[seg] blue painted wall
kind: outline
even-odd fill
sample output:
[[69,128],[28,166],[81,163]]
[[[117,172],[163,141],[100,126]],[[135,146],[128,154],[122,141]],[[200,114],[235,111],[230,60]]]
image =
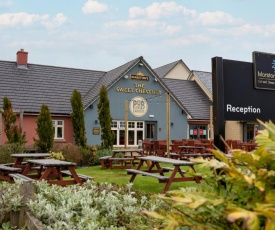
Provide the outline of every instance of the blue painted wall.
[[[131,101],[134,97],[139,96],[147,100],[148,106],[148,111],[143,117],[135,117],[128,109],[128,121],[157,121],[157,139],[166,139],[166,118],[167,114],[166,109],[166,92],[159,81],[155,81],[155,77],[151,73],[146,67],[137,65],[127,73],[128,77],[127,80],[123,77],[108,90],[108,96],[110,103],[110,109],[113,120],[124,120],[125,100]],[[171,96],[170,103],[170,120],[173,124],[170,129],[170,133],[171,139],[180,139],[187,138],[187,116],[178,105]],[[100,127],[99,124],[95,124],[96,119],[98,121],[97,107],[98,99],[93,104],[93,108],[88,108],[84,111],[85,115],[85,122],[88,144],[92,145],[101,144],[101,135],[93,135],[93,127]],[[141,71],[144,75],[149,77],[149,81],[134,80],[129,78],[132,75],[136,75],[138,71]],[[142,90],[154,90],[162,93],[158,95],[147,93],[136,93]],[[122,88],[127,88],[128,92],[117,92]]]

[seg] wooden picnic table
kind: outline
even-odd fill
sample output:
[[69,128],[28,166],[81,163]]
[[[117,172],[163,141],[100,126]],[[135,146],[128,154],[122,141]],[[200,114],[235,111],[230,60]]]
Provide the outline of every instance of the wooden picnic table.
[[256,147],[256,143],[245,142],[241,142],[243,143],[240,143],[240,148],[244,150],[250,152],[248,151],[253,151]]
[[[167,158],[155,156],[147,156],[145,157],[137,157],[140,161],[136,169],[126,169],[127,173],[132,175],[129,181],[129,182],[133,182],[135,178],[138,174],[145,176],[150,176],[158,179],[160,184],[161,183],[165,183],[165,186],[162,193],[166,193],[169,189],[172,183],[176,182],[195,181],[196,183],[200,183],[201,177],[197,176],[193,176],[187,177],[185,176],[185,172],[181,167],[185,166],[189,167],[195,171],[194,166],[194,164],[196,163],[187,161],[171,159],[172,158]],[[145,163],[150,162],[150,166],[146,165],[149,167],[147,170],[141,170],[141,166],[142,168],[144,161]],[[172,168],[168,167],[161,167],[160,164],[161,163],[171,164],[173,166]],[[169,171],[173,171],[172,172],[169,176],[165,176],[164,173]]]
[[195,146],[188,146],[184,145],[182,146],[178,146],[179,150],[180,149],[179,153],[196,153],[201,152],[206,148],[203,146],[199,146],[193,145]]
[[[116,168],[124,169],[128,168],[132,168],[135,159],[143,153],[143,149],[117,149],[113,150],[113,153],[109,159],[108,157],[109,165],[109,166],[111,169]],[[115,165],[114,166],[113,161],[117,161],[121,163],[119,165]],[[120,152],[121,154],[121,156],[117,156]]]
[[22,164],[24,159],[34,158],[35,159],[41,159],[41,158],[43,159],[47,157],[49,157],[52,155],[49,153],[18,153],[14,154],[11,154],[11,157],[16,158],[16,160],[14,164],[13,163],[13,167],[17,168],[21,168],[23,169],[27,166],[24,164]]
[[0,164],[0,180],[3,180],[11,182],[13,181],[11,177],[10,178],[10,174],[18,173],[20,174],[25,169],[26,165],[23,161],[26,158],[44,158],[49,156],[52,154],[46,153],[19,153],[15,154],[11,154],[12,158],[16,158],[15,163]]
[[211,153],[205,153],[205,147],[203,146],[179,146],[177,147],[181,150],[178,153],[180,159],[188,159],[190,157],[211,157],[215,156]]
[[[25,169],[22,174],[27,177],[34,178],[38,179],[39,181],[44,180],[45,180],[50,184],[55,184],[63,186],[75,184],[82,184],[85,180],[80,178],[76,172],[75,169],[76,163],[72,162],[63,161],[54,159],[31,159],[27,160],[27,165]],[[29,175],[29,173],[34,165],[36,166],[40,166],[41,170],[36,174]],[[71,175],[71,179],[67,179],[69,180],[63,178],[64,174],[61,170],[68,170],[67,173]]]

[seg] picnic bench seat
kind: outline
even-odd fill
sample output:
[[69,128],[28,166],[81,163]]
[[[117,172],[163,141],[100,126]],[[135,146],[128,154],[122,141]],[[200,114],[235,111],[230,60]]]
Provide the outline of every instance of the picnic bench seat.
[[22,171],[22,169],[21,168],[17,168],[10,166],[8,166],[4,164],[0,164],[0,180],[2,180],[12,182],[12,180],[10,176],[8,175],[11,173],[21,173]]
[[170,158],[174,159],[178,159],[179,158],[179,154],[174,152],[171,152],[170,154]]
[[[3,165],[12,167],[14,164],[15,163],[7,163],[3,164]],[[22,162],[21,165],[26,165],[28,163],[26,162]]]
[[[163,171],[165,172],[169,171],[173,171],[175,169],[172,167],[162,167]],[[184,170],[180,170],[184,173],[186,173],[186,171]]]
[[17,168],[9,166],[4,164],[0,164],[0,171],[16,172],[20,172],[23,170],[21,168]]
[[101,164],[101,168],[104,169],[108,167],[109,167],[109,158],[113,157],[111,156],[104,156],[99,158]]
[[18,173],[12,173],[8,175],[14,179],[12,180],[17,179],[19,179],[23,181],[24,182],[28,182],[33,181],[35,180],[31,178]]
[[[109,161],[109,165],[111,169],[116,168],[132,168],[134,159],[134,157],[128,157],[114,158],[112,157],[108,159]],[[117,161],[121,163],[120,165],[113,165],[113,161]],[[130,164],[129,166],[125,166],[125,165],[123,167],[123,164],[126,164],[127,162],[128,160]]]
[[[85,175],[81,174],[77,174],[79,178],[85,181],[89,180],[93,180],[95,178]],[[70,172],[71,171],[61,171],[62,175],[67,176],[72,176]]]
[[144,176],[148,176],[156,178],[161,182],[162,181],[167,181],[169,178],[168,177],[156,174],[147,172],[141,170],[131,169],[126,169],[128,175],[129,174],[140,174]]

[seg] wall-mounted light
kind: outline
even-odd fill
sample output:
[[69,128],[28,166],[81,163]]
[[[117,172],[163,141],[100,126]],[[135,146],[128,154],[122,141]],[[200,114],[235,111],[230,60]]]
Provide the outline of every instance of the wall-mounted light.
[[173,124],[175,123],[171,122],[171,126],[175,125]]
[[143,66],[143,62],[142,64],[141,62],[137,65],[142,66]]
[[159,80],[156,78],[153,80],[156,82]]
[[95,124],[99,123],[97,122],[99,121],[95,120]]
[[124,75],[124,78],[127,79],[128,79],[128,75]]
[[154,118],[154,115],[149,115],[150,118]]

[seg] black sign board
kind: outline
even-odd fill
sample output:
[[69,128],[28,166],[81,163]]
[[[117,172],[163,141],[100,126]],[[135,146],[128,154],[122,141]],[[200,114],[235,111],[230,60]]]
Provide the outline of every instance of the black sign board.
[[[259,71],[267,74],[265,78],[274,81],[271,76],[273,73],[273,57],[275,61],[275,55],[253,52],[253,58],[256,63],[244,62],[239,61],[222,59],[221,57],[212,58],[212,74],[213,96],[214,141],[215,145],[222,150],[223,144],[220,139],[219,135],[225,136],[225,120],[240,121],[255,121],[258,119],[265,121],[271,120],[275,121],[275,112],[273,99],[275,95],[272,84],[261,82],[256,82],[262,84],[256,86],[255,78],[255,72]],[[260,80],[258,76],[256,80]]]
[[257,52],[253,52],[254,73],[254,84],[255,88],[259,89],[274,90],[275,90],[275,55],[273,54],[263,53]]

